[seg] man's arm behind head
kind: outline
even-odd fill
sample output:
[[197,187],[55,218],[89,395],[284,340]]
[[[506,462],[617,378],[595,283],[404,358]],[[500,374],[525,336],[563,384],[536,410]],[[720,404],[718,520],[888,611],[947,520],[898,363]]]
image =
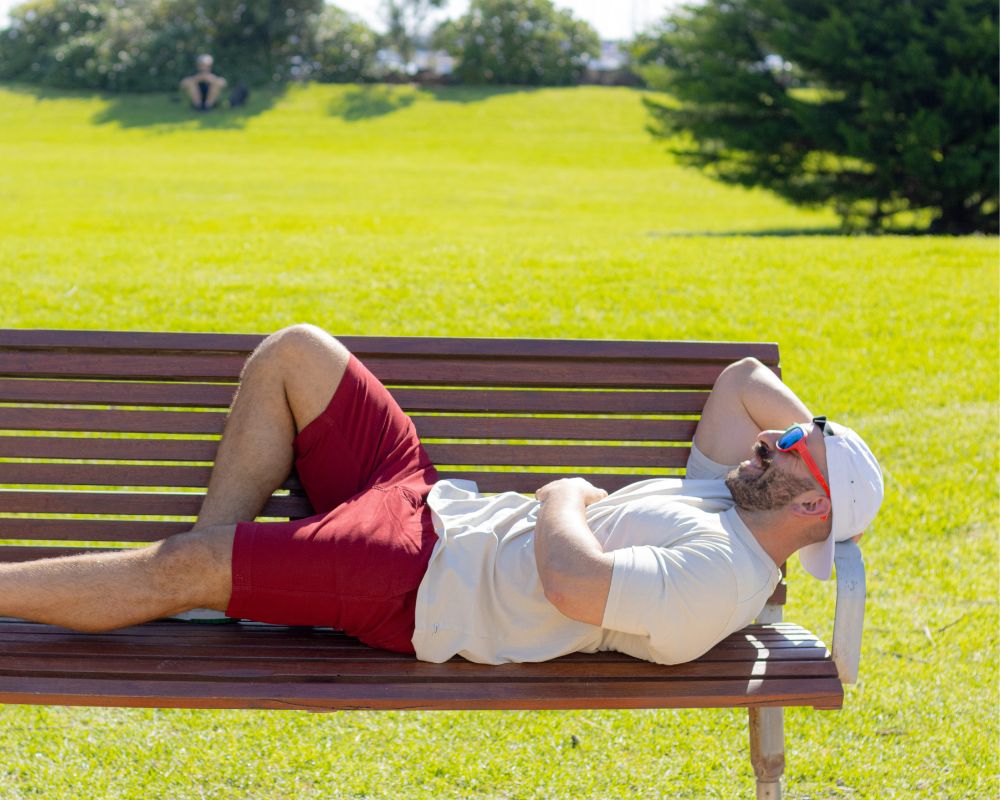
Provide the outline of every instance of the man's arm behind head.
[[694,439],[699,450],[710,459],[719,463],[735,465],[747,458],[759,432],[763,430],[782,430],[795,423],[808,422],[813,416],[803,402],[766,366],[755,358],[749,357],[731,364],[720,374],[707,400]]

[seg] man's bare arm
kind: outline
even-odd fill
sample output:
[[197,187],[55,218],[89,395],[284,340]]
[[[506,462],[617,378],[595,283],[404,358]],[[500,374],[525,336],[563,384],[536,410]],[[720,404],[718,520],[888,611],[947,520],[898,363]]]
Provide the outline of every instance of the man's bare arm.
[[534,547],[538,572],[546,598],[566,617],[599,626],[603,619],[613,571],[613,555],[604,552],[587,524],[584,512],[587,505],[608,495],[581,478],[567,478],[550,483],[538,490],[535,495],[541,502],[534,538]]
[[782,430],[795,423],[809,421],[813,415],[801,400],[766,366],[755,358],[746,358],[727,367],[718,378],[706,403],[694,440],[700,450],[709,458],[722,464],[735,465],[747,458],[759,432],[763,430]]

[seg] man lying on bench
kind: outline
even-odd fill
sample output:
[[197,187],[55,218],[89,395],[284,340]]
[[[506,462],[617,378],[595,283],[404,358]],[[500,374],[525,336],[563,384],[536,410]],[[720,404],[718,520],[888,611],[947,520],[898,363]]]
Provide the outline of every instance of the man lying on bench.
[[[647,479],[609,494],[574,476],[539,487],[535,499],[511,492],[481,497],[471,482],[439,480],[410,420],[375,377],[333,337],[313,326],[297,325],[265,338],[243,369],[201,512],[193,529],[144,548],[0,565],[0,614],[97,633],[199,608],[215,609],[232,617],[287,625],[334,627],[371,644],[439,663],[457,654],[477,662],[541,661],[578,651],[615,650],[663,664],[692,660],[757,617],[781,577],[778,566],[796,550],[805,569],[823,581],[831,575],[835,542],[858,537],[875,516],[884,494],[880,470],[870,450],[855,432],[813,415],[771,371],[752,358],[727,366],[713,386],[694,437],[686,478]],[[285,482],[293,465],[317,515],[287,522],[253,522],[274,490]]]

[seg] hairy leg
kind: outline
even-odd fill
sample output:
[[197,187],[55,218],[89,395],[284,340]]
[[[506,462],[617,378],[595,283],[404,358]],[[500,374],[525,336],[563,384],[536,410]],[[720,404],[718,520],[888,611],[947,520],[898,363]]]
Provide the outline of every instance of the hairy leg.
[[217,103],[225,86],[225,82],[220,80],[215,80],[210,82],[209,89],[206,98],[205,104],[207,108],[213,108]]
[[234,526],[220,526],[176,535],[148,547],[117,552],[79,555],[20,563],[0,564],[0,616],[10,616],[92,632],[104,631],[139,623],[198,607],[226,610],[231,592],[231,556]]
[[192,104],[196,107],[200,107],[201,103],[200,91],[195,80],[189,76],[180,82],[180,87],[188,96]]
[[195,528],[254,520],[271,495],[287,478],[292,466],[294,436],[326,408],[346,370],[350,353],[335,338],[311,325],[296,325],[277,332],[263,341],[246,363],[217,454],[207,493]]
[[11,616],[88,631],[104,631],[203,607],[224,612],[231,596],[231,555],[236,522],[253,519],[271,494],[286,478],[292,464],[292,437],[324,410],[344,374],[350,353],[328,334],[313,326],[295,325],[268,337],[247,361],[220,447],[207,494],[195,529],[143,548],[0,565],[0,616]]

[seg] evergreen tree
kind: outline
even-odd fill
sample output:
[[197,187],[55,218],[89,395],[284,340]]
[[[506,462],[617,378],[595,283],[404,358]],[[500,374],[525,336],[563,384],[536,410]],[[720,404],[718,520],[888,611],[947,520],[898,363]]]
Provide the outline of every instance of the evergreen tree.
[[668,138],[680,162],[701,168],[724,182],[765,188],[806,206],[832,202],[848,227],[882,228],[900,211],[929,211],[935,233],[997,232],[998,174],[998,10],[991,0],[708,0],[702,5],[685,7],[667,18],[655,32],[637,39],[633,54],[649,84],[672,95],[673,101],[648,100],[654,134]]

